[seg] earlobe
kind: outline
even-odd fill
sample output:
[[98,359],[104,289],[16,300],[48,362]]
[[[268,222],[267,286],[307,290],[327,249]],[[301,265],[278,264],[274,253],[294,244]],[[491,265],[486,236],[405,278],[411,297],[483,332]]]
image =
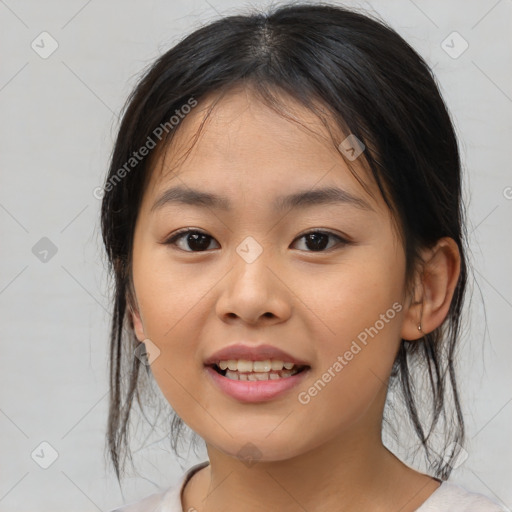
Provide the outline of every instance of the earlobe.
[[142,320],[139,311],[137,307],[132,307],[129,302],[128,309],[128,313],[130,316],[131,322],[133,326],[134,331],[138,340],[142,342],[148,337],[144,334],[144,329]]
[[434,248],[428,250],[424,257],[422,268],[417,277],[418,284],[415,288],[415,292],[419,288],[420,294],[416,293],[417,299],[410,304],[405,313],[401,336],[407,340],[416,340],[433,331],[441,325],[447,316],[460,273],[460,255],[457,244],[452,238],[444,237],[439,240]]

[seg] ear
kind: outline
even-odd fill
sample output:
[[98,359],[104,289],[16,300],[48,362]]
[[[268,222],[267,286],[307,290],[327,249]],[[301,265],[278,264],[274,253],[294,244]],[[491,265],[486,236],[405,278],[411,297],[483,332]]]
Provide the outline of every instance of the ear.
[[[447,316],[460,273],[460,255],[457,244],[451,237],[440,238],[433,248],[423,251],[423,263],[415,278],[414,297],[408,299],[409,304],[406,309],[402,326],[401,337],[406,340],[416,340],[440,326]],[[417,328],[421,324],[421,331]]]
[[139,310],[138,305],[132,306],[131,301],[128,301],[128,307],[131,323],[137,338],[141,342],[148,338],[144,333],[143,322]]

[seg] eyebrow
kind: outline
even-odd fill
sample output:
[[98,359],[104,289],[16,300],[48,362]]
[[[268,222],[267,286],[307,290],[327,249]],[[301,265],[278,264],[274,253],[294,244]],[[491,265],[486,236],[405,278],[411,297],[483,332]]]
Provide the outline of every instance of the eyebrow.
[[[337,187],[327,187],[323,188],[301,191],[288,195],[278,196],[273,204],[273,209],[277,212],[321,205],[334,204],[348,204],[363,210],[375,211],[365,200]],[[151,208],[151,212],[170,204],[175,204],[188,205],[197,207],[227,211],[232,211],[232,206],[231,201],[226,197],[217,195],[212,193],[181,186],[176,186],[165,191],[155,202]]]

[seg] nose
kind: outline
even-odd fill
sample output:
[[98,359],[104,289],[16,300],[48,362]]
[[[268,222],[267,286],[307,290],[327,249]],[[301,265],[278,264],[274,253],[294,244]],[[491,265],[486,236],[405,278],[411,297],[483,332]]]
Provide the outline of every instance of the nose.
[[222,290],[216,305],[216,312],[219,318],[226,322],[231,322],[237,319],[248,324],[254,325],[262,322],[267,325],[286,321],[290,316],[292,308],[292,293],[283,280],[282,275],[276,267],[274,258],[264,252],[256,259],[249,263],[237,254],[233,260],[233,267],[222,282]]

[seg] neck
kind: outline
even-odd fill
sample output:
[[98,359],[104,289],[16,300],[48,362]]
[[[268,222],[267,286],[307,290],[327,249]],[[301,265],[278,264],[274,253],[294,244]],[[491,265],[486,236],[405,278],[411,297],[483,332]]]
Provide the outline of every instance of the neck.
[[379,429],[363,429],[359,427],[339,437],[334,438],[307,452],[285,460],[243,462],[208,445],[210,465],[199,472],[193,484],[186,487],[183,496],[183,509],[203,512],[243,510],[249,512],[262,510],[262,504],[266,510],[279,510],[284,512],[301,510],[314,511],[340,510],[344,512],[398,510],[404,512],[415,511],[439,485],[435,480],[408,467],[393,455],[382,443]]

